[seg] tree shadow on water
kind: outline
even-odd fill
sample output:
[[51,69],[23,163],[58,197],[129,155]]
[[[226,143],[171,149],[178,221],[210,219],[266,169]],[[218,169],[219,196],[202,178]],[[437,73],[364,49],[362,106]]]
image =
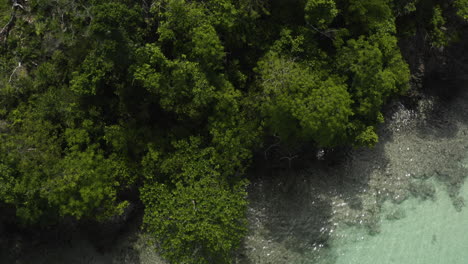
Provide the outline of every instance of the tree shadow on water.
[[[250,207],[256,215],[248,217],[252,220],[261,222],[262,227],[251,224],[251,228],[261,228],[261,238],[268,242],[259,246],[258,250],[268,247],[273,243],[275,248],[271,250],[282,250],[282,259],[271,263],[287,263],[291,261],[292,254],[300,255],[304,254],[313,247],[328,247],[329,233],[324,231],[331,228],[330,218],[332,213],[332,208],[326,201],[317,196],[315,192],[308,190],[309,186],[305,181],[304,184],[292,183],[293,171],[283,171],[280,174],[266,178],[251,184],[249,192]],[[243,261],[242,263],[255,263],[258,261],[250,260],[250,262]],[[290,178],[285,183],[285,175]],[[299,181],[304,179],[296,179]]]
[[[303,155],[303,160],[299,166],[293,166],[292,168],[258,169],[254,173],[256,177],[252,179],[249,190],[250,210],[250,225],[252,229],[265,229],[258,233],[266,241],[270,241],[275,244],[277,250],[283,250],[281,259],[274,259],[271,263],[293,263],[285,255],[303,256],[299,262],[294,258],[295,263],[307,263],[318,258],[326,258],[329,263],[333,263],[336,256],[330,255],[331,238],[336,228],[336,222],[347,222],[350,226],[360,222],[351,216],[344,220],[346,212],[340,209],[345,207],[354,212],[360,212],[364,209],[361,194],[368,189],[371,176],[377,170],[383,170],[387,161],[383,151],[383,143],[372,149],[342,149],[330,152],[321,160],[311,156]],[[347,205],[339,208],[338,203]]]
[[[106,224],[88,223],[85,224],[65,221],[58,225],[42,228],[38,227],[22,228],[13,223],[5,226],[6,230],[3,233],[0,239],[0,263],[57,264],[67,263],[74,264],[137,264],[141,263],[139,253],[133,246],[135,239],[133,237],[137,232],[133,228],[136,223],[127,223],[130,228],[117,228],[111,229],[102,227]],[[108,225],[112,223],[105,223]]]
[[[433,109],[429,114],[427,126],[421,126],[419,132],[428,135],[432,135],[441,138],[450,138],[457,134],[460,123],[464,124],[468,124],[468,54],[465,52],[468,47],[468,40],[464,39],[454,42],[442,51],[436,51],[427,56],[425,63],[427,67],[423,81],[423,93],[435,98],[435,103]],[[461,34],[468,34],[468,26],[465,26],[459,29]]]
[[[426,117],[425,122],[418,126],[418,133],[423,136],[428,136],[434,138],[446,139],[455,137],[460,131],[460,127],[466,126],[468,123],[468,81],[454,80],[448,80],[440,79],[438,75],[436,74],[427,78],[425,83],[427,89],[431,91],[427,93],[433,98],[432,107],[425,113]],[[461,131],[462,133],[466,133],[466,131]]]
[[290,170],[279,173],[285,175],[279,175],[264,182],[264,188],[270,191],[266,191],[266,211],[268,215],[266,225],[270,232],[271,239],[283,242],[286,248],[300,251],[305,250],[315,245],[321,245],[326,246],[329,237],[328,232],[321,232],[331,228],[330,218],[332,213],[332,209],[325,197],[320,197],[318,192],[315,192],[306,178],[299,176],[299,172],[293,170]]

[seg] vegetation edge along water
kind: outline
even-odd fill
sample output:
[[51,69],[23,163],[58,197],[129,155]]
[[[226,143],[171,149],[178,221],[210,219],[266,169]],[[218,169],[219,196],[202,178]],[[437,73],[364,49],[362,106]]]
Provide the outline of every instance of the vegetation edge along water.
[[174,0],[90,0],[1,0],[0,5],[0,204],[1,221],[24,228],[46,229],[65,221],[111,223],[139,204],[143,209],[143,226],[164,258],[173,263],[229,263],[246,232],[247,180],[244,175],[255,152],[267,155],[272,146],[287,150],[284,155],[269,158],[269,162],[288,166],[303,152],[347,146],[373,146],[378,141],[377,126],[385,120],[381,110],[390,99],[405,95],[418,95],[421,67],[429,68],[446,58],[451,68],[445,68],[437,74],[457,73],[464,61],[454,47],[465,47],[468,15],[468,0],[292,0],[212,0],[202,1]]

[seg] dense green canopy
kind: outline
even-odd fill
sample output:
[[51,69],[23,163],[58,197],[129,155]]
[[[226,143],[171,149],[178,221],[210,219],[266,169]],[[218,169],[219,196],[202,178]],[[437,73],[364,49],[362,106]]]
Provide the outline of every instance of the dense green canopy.
[[[255,151],[261,150],[263,141],[273,136],[280,137],[282,144],[308,144],[313,147],[356,146],[373,146],[378,140],[375,126],[384,121],[381,109],[390,98],[404,94],[409,88],[410,71],[398,47],[399,37],[416,34],[412,27],[423,27],[434,47],[444,46],[457,39],[455,31],[446,31],[447,23],[455,24],[468,19],[468,2],[464,0],[211,0],[39,0],[35,1],[1,0],[0,5],[0,160],[0,202],[15,209],[20,223],[49,225],[66,217],[104,221],[123,212],[130,202],[121,194],[139,188],[140,200],[145,206],[144,227],[152,235],[162,255],[173,263],[229,263],[233,252],[239,245],[246,230],[246,180],[242,177]],[[415,21],[399,29],[398,20]]]

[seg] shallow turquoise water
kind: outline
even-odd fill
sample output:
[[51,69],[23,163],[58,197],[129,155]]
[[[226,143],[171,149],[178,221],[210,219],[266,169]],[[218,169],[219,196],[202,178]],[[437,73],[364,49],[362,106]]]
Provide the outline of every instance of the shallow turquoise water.
[[[276,233],[268,235],[269,230],[257,233],[249,239],[256,242],[257,246],[248,263],[255,263],[350,264],[468,264],[468,209],[463,207],[461,211],[456,210],[444,184],[432,178],[427,180],[435,186],[435,200],[411,197],[399,204],[389,201],[384,202],[379,212],[378,219],[379,233],[370,235],[368,227],[364,225],[349,225],[342,222],[332,223],[327,231],[329,235],[328,240],[323,244],[314,243],[307,246],[300,245],[307,243],[306,239],[297,238],[293,228],[300,228],[294,225],[294,219],[300,215],[290,214],[291,219],[286,220],[290,234],[286,239],[275,239]],[[468,202],[468,184],[464,184],[460,190],[459,196]],[[277,220],[277,225],[284,225],[285,220]],[[304,236],[309,235],[308,230],[304,229]],[[258,225],[258,229],[269,229]],[[396,213],[397,217],[390,217]]]
[[[417,175],[433,176],[421,181],[435,189],[434,199],[408,196],[402,203],[396,203],[394,199],[387,199],[378,211],[378,234],[369,235],[369,229],[361,226],[340,225],[329,239],[329,253],[320,261],[303,261],[303,263],[363,264],[468,264],[468,209],[464,204],[468,199],[468,183],[456,183],[456,179],[464,181],[464,177],[468,176],[468,158],[467,115],[466,97],[460,97],[459,106],[444,111],[434,120],[429,119],[412,127],[410,122],[417,122],[418,117],[405,125],[411,127],[406,130],[397,128],[392,134],[393,140],[384,143],[384,151],[387,155],[387,168],[395,168],[385,176],[391,181],[395,181],[395,173],[397,181],[408,176],[413,182]],[[444,123],[445,126],[429,126],[432,121]],[[460,114],[459,118],[451,119],[452,114]],[[388,185],[382,185],[378,190],[382,191]],[[458,202],[458,211],[454,203],[454,197]]]
[[[456,211],[446,192],[439,186],[436,193],[436,201],[427,200],[423,201],[414,198],[404,201],[400,206],[385,202],[383,212],[395,210],[395,206],[404,213],[404,218],[397,220],[389,220],[383,217],[381,224],[381,232],[374,236],[368,235],[365,230],[353,228],[338,230],[330,246],[337,257],[336,264],[391,264],[395,263],[402,264],[464,264],[468,263],[468,210],[464,209],[460,212]],[[468,201],[468,184],[464,184],[460,194]]]

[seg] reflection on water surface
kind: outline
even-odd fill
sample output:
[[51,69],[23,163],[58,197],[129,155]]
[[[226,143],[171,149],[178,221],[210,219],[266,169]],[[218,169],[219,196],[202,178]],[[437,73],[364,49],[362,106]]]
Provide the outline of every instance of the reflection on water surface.
[[410,110],[401,105],[397,105],[381,131],[381,142],[373,149],[361,149],[351,150],[329,166],[330,161],[316,161],[307,169],[296,171],[286,171],[273,175],[267,175],[254,181],[250,187],[251,204],[249,209],[250,231],[237,263],[268,263],[371,264],[375,263],[424,264],[440,263],[459,264],[468,263],[468,211],[465,207],[465,202],[468,198],[468,185],[462,185],[468,173],[468,99],[464,95],[449,102],[438,102],[432,99],[423,99],[415,109]]

